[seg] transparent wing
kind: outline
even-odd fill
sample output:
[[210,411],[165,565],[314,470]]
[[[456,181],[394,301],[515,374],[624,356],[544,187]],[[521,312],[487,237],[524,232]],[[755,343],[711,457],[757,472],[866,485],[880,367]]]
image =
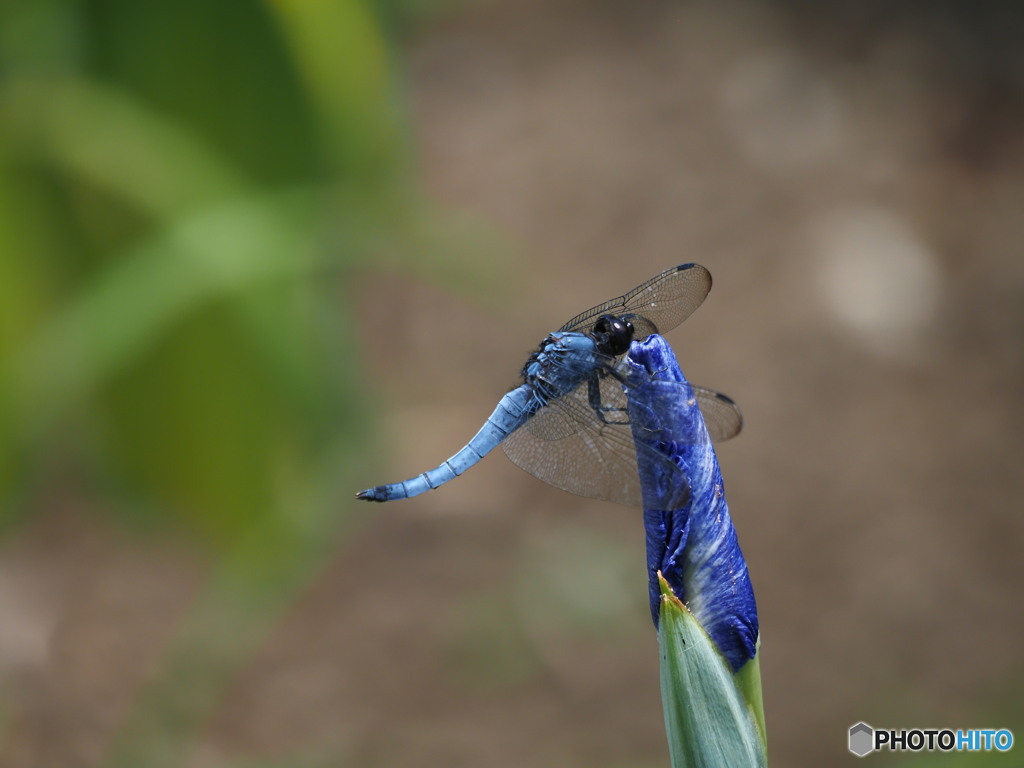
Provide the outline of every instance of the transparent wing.
[[[742,413],[736,403],[726,395],[711,389],[697,385],[692,386],[710,437],[715,442],[721,442],[732,438],[739,434],[743,425]],[[567,409],[549,406],[542,409],[519,430],[526,430],[542,441],[555,441],[571,436],[587,425],[576,409]],[[621,388],[612,376],[602,380],[601,393],[602,402],[611,401],[618,408],[625,408],[624,398],[621,394]],[[587,396],[587,388],[585,384],[576,391],[583,396]],[[610,391],[613,382],[619,391]],[[595,416],[590,416],[586,421],[597,420]]]
[[[600,416],[592,406],[589,385],[584,383],[571,392],[553,401],[502,442],[506,455],[518,466],[546,483],[578,495],[608,500],[629,506],[642,507],[642,493],[637,461],[637,450],[625,410],[627,401],[620,382],[610,375],[597,380],[601,406]],[[680,469],[667,458],[644,445],[639,446],[649,462],[662,465],[666,473],[678,474],[678,481],[671,485],[679,489],[680,497],[670,501],[675,506],[682,506],[688,494],[688,482]]]
[[622,296],[609,300],[578,315],[561,327],[559,331],[587,331],[601,314],[630,315],[635,328],[635,338],[642,339],[655,332],[664,333],[676,327],[698,308],[709,292],[712,282],[710,274],[703,266],[696,264],[683,264],[661,273]]
[[586,426],[585,421],[581,419],[580,415],[571,410],[549,405],[540,410],[523,425],[519,431],[528,431],[537,439],[543,441],[557,441],[575,434]]
[[737,404],[729,397],[716,391],[697,385],[692,386],[707,429],[712,440],[718,443],[736,436],[741,431],[743,424],[742,414]]

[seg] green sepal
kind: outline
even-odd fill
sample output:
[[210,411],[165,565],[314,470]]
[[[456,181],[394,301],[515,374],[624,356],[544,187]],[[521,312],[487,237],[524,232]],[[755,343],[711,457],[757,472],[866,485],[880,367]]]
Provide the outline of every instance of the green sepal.
[[730,768],[765,767],[767,762],[760,691],[760,676],[756,656],[735,674],[703,628],[659,574],[661,593],[659,636],[662,694],[672,768]]
[[762,748],[766,751],[767,738],[763,705],[761,678],[759,666],[759,652],[760,640],[758,639],[755,656],[736,672],[734,676],[737,686],[751,710],[761,738]]

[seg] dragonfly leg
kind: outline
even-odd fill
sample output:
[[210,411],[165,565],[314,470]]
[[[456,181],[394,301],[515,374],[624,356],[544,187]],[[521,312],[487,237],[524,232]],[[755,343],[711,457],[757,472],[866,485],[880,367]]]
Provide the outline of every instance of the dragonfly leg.
[[600,382],[598,374],[594,374],[588,380],[588,403],[603,424],[619,424],[626,425],[630,423],[624,407],[607,407],[601,403]]

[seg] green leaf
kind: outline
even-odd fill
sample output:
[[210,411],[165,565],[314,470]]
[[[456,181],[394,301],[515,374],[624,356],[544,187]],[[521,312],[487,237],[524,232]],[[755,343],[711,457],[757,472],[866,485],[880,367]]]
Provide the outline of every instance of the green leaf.
[[659,635],[662,695],[672,768],[763,767],[767,762],[760,699],[760,680],[756,657],[735,675],[705,631],[664,580],[660,579],[662,595]]
[[279,26],[309,99],[318,113],[325,140],[346,179],[371,186],[396,179],[407,155],[407,145],[398,109],[391,96],[393,75],[387,48],[371,4],[363,2],[334,2],[330,0],[276,0],[268,5],[275,12]]

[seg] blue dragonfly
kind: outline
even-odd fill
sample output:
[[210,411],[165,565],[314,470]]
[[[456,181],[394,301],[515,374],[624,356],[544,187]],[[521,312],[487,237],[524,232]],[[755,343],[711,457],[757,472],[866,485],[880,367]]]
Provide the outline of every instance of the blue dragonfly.
[[[477,463],[499,443],[513,463],[550,485],[580,495],[638,507],[643,506],[637,452],[650,464],[661,464],[666,473],[681,472],[669,459],[641,441],[634,441],[627,410],[630,387],[640,386],[636,366],[627,366],[625,358],[632,342],[679,326],[704,300],[713,284],[708,270],[690,262],[664,271],[622,296],[606,301],[572,318],[557,331],[548,335],[528,358],[521,372],[522,383],[503,396],[478,433],[460,450],[437,467],[402,482],[376,486],[356,493],[358,499],[381,502],[416,496],[450,481]],[[689,396],[680,384],[680,397],[695,397],[713,440],[724,440],[737,435],[742,426],[742,416],[736,404],[725,395],[696,385]],[[681,507],[688,498],[664,499],[666,509]],[[670,484],[687,495],[688,482]]]

